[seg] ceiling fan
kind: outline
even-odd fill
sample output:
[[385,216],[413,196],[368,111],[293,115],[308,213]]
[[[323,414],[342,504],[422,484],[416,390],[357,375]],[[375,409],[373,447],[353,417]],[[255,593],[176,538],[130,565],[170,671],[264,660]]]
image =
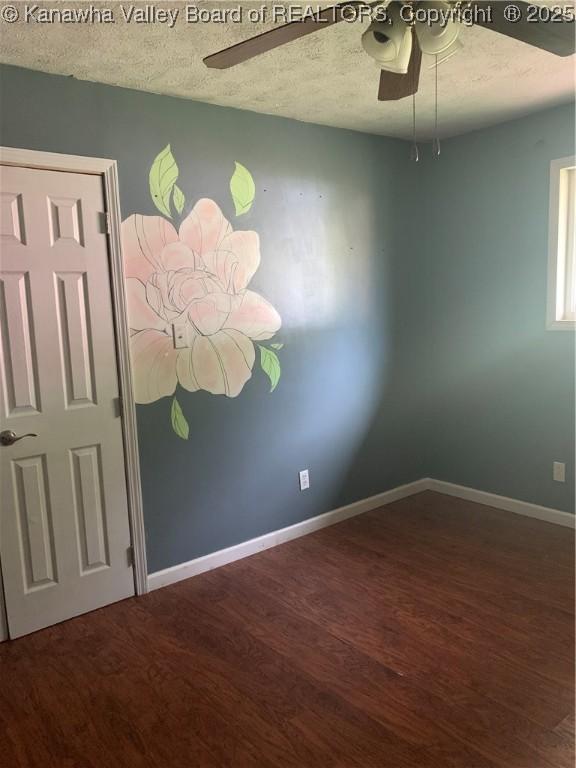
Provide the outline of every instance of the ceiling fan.
[[[383,101],[396,100],[415,94],[418,90],[422,53],[438,56],[437,61],[443,60],[462,47],[458,39],[460,25],[457,20],[466,11],[467,19],[473,23],[559,56],[568,56],[575,53],[576,45],[573,19],[566,16],[559,19],[544,12],[538,15],[538,7],[531,3],[514,0],[514,5],[520,12],[519,19],[509,20],[508,4],[497,0],[425,0],[421,1],[381,0],[374,2],[363,0],[348,0],[323,9],[300,20],[292,21],[207,56],[203,61],[210,68],[227,69],[266,52],[350,18],[351,9],[362,7],[372,9],[375,19],[361,37],[364,50],[377,62],[381,70],[377,99]],[[430,22],[440,14],[443,22]]]

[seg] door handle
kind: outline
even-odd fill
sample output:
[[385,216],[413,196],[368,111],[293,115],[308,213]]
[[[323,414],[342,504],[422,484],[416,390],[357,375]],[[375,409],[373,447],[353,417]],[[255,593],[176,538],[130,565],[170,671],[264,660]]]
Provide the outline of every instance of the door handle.
[[10,430],[5,430],[0,433],[0,443],[4,446],[9,446],[24,438],[29,437],[37,437],[38,435],[34,433],[29,433],[19,436],[16,435],[14,431]]

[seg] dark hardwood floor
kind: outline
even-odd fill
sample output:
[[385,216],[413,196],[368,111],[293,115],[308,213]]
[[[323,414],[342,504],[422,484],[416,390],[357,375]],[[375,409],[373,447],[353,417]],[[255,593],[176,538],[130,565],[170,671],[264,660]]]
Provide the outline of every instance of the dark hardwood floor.
[[0,765],[7,768],[326,768],[572,768],[574,733],[574,542],[571,530],[427,492],[149,595],[125,601],[0,647]]

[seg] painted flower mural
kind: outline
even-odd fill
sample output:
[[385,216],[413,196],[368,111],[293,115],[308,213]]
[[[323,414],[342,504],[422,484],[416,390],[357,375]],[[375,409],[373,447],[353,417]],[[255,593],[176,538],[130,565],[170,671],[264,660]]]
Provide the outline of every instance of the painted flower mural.
[[[281,326],[280,315],[266,299],[248,287],[260,263],[259,237],[255,231],[234,230],[215,201],[204,198],[196,203],[177,229],[166,217],[134,214],[122,223],[122,235],[131,337],[131,351],[136,402],[146,404],[174,394],[178,385],[191,392],[204,390],[216,395],[237,396],[251,377],[256,357],[255,343],[260,347],[260,362],[274,389],[280,376],[280,365],[274,349],[280,349],[282,344],[273,344],[271,349],[258,343],[271,339]],[[178,171],[168,146],[156,159],[150,173],[150,188],[156,207],[171,218],[171,206],[181,213],[185,204],[184,195],[176,185]],[[254,195],[252,176],[242,167],[240,185],[234,182],[239,163],[230,185],[238,216],[250,209]],[[178,402],[174,396],[171,415],[173,428],[180,437],[188,438],[188,425]],[[161,185],[168,176],[170,190]],[[251,181],[246,185],[246,173]]]

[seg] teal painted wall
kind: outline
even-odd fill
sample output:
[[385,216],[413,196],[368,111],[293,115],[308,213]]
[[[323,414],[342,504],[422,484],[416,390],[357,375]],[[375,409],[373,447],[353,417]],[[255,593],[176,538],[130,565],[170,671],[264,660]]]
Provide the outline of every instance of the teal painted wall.
[[[257,370],[236,399],[177,389],[178,399],[190,423],[190,439],[184,443],[170,428],[170,397],[137,408],[149,569],[155,571],[255,537],[420,477],[423,473],[418,398],[420,360],[413,355],[412,339],[418,320],[409,303],[418,269],[417,253],[408,252],[404,235],[410,224],[410,202],[415,194],[415,173],[403,142],[106,86],[4,66],[1,71],[1,143],[11,146],[117,159],[123,219],[134,213],[157,215],[148,190],[148,171],[155,156],[169,142],[180,169],[179,185],[187,197],[187,211],[201,196],[215,199],[235,228],[256,230],[260,236],[262,262],[250,286],[271,301],[284,321],[275,341],[283,342],[281,383],[271,395],[266,375]],[[228,185],[237,160],[252,172],[258,189],[250,214],[236,221]],[[310,468],[311,488],[302,494],[298,487],[298,470]]]
[[[427,207],[427,242],[425,274],[429,292],[427,308],[429,351],[427,365],[429,429],[427,466],[432,477],[568,511],[574,511],[574,364],[574,332],[546,330],[549,186],[549,161],[574,154],[574,106],[567,105],[446,141],[439,161],[428,160],[420,170]],[[552,481],[552,461],[566,461],[567,482],[562,484]]]
[[[169,142],[180,167],[180,182],[190,206],[203,195],[215,199],[236,228],[256,229],[261,239],[262,264],[251,286],[271,301],[283,318],[282,380],[272,395],[265,374],[256,372],[237,399],[177,391],[190,425],[192,439],[183,443],[170,428],[168,398],[137,408],[149,567],[151,572],[212,552],[427,475],[566,510],[573,505],[574,351],[572,334],[545,331],[549,160],[572,152],[573,112],[565,107],[443,143],[442,159],[414,165],[404,142],[84,82],[4,66],[0,70],[1,140],[4,145],[118,159],[123,218],[133,213],[156,214],[148,189],[148,170],[155,155]],[[227,186],[236,159],[252,170],[258,196],[248,219],[237,224]],[[566,460],[569,482],[562,486],[551,481],[551,461]],[[312,487],[305,494],[298,491],[297,472],[309,467]]]

